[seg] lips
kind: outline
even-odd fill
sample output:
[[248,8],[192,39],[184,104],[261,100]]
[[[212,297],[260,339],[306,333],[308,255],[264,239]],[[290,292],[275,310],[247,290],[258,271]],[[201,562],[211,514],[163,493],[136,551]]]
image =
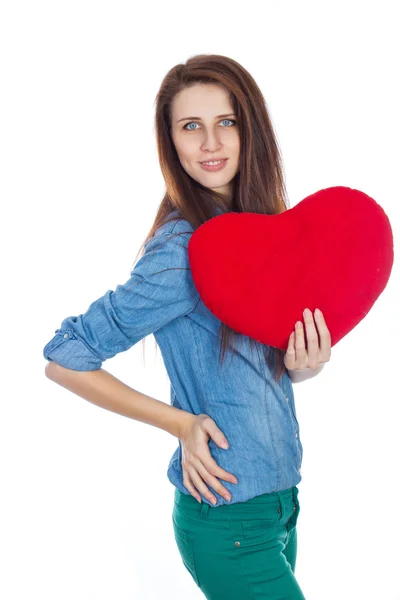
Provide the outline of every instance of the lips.
[[218,172],[222,171],[225,167],[228,159],[223,159],[219,161],[218,161],[214,164],[208,164],[204,162],[200,163],[202,168],[204,171],[213,172]]
[[227,158],[217,158],[213,159],[210,159],[205,161],[201,161],[201,164],[209,162],[221,161],[222,160],[227,160]]

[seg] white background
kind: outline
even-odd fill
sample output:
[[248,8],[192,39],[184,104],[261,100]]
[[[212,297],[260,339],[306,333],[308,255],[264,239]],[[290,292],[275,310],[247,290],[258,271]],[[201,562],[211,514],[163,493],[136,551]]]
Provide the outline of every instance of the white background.
[[[154,102],[161,80],[171,67],[197,53],[222,53],[240,62],[254,76],[265,97],[281,145],[291,206],[319,189],[339,184],[359,189],[376,199],[391,220],[395,241],[395,262],[389,283],[365,319],[332,350],[331,360],[317,378],[294,386],[304,454],[299,487],[298,555],[296,574],[307,600],[400,600],[398,575],[400,522],[399,447],[399,273],[396,248],[399,230],[399,43],[398,2],[337,2],[273,1],[229,3],[168,2],[162,5],[127,2],[53,1],[20,2],[8,0],[0,6],[1,93],[0,97],[2,309],[1,478],[1,565],[0,596],[6,600],[37,598],[41,600],[137,600],[203,598],[181,561],[173,535],[171,518],[174,489],[166,476],[169,460],[179,441],[162,430],[101,409],[45,378],[42,350],[66,316],[84,313],[92,301],[126,280],[140,246],[152,224],[165,189],[156,154],[154,131]],[[159,350],[155,353],[153,335],[146,339],[146,363],[142,357],[142,342],[108,362],[103,367],[133,388],[169,403],[169,382]]]

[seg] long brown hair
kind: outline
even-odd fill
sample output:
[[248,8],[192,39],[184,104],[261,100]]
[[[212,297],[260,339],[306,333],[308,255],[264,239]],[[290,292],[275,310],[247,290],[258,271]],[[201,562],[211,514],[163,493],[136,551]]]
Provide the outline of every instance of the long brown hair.
[[[190,57],[185,63],[181,63],[170,69],[164,78],[156,97],[155,130],[158,155],[166,189],[153,224],[139,251],[144,252],[144,246],[160,226],[176,218],[186,220],[195,229],[215,215],[215,208],[219,207],[224,212],[246,212],[272,215],[281,213],[289,207],[283,173],[282,159],[273,127],[263,96],[253,77],[235,60],[221,55],[203,54]],[[175,96],[180,90],[199,84],[219,84],[227,91],[237,117],[237,124],[240,137],[240,168],[234,179],[233,201],[229,210],[224,196],[202,185],[190,177],[181,165],[171,135],[171,106]],[[264,345],[264,358],[274,371],[274,378],[277,382],[286,370],[284,363],[284,350]],[[221,322],[219,333],[220,343],[220,364],[224,361],[228,347],[232,349],[233,357],[235,336],[240,334]],[[170,214],[178,210],[180,216]],[[256,342],[249,338],[251,346]],[[274,318],[266,313],[265,318]]]

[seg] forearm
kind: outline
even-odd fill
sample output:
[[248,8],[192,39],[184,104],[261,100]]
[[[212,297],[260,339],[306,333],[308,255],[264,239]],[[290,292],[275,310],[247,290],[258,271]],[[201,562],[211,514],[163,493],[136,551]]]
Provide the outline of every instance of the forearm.
[[82,398],[105,409],[159,428],[179,438],[182,430],[193,415],[186,411],[176,408],[133,389],[103,369],[91,371],[78,371],[67,369],[50,360],[46,366],[45,373],[48,378]]
[[321,372],[323,368],[325,363],[321,363],[318,367],[314,369],[308,368],[297,370],[288,370],[288,373],[293,384],[294,383],[298,383],[314,377]]

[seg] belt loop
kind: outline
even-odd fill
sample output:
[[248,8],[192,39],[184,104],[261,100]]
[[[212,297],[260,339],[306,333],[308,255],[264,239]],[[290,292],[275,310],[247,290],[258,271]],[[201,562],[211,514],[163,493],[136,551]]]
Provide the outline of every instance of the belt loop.
[[203,501],[202,501],[200,509],[200,518],[206,519],[208,518],[208,514],[210,509],[210,505]]

